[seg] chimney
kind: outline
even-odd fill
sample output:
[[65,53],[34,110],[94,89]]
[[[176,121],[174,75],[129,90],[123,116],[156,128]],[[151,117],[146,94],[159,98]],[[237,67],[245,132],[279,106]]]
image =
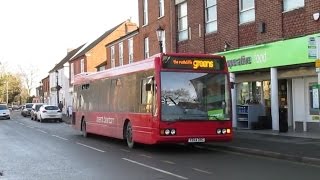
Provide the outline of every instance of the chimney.
[[67,48],[67,53],[69,53],[75,49],[73,48]]

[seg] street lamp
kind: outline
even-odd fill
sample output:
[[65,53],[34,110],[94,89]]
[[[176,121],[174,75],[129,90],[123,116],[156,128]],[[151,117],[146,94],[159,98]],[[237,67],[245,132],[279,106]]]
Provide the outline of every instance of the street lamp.
[[55,71],[56,75],[56,84],[57,98],[57,105],[59,105],[59,91],[61,88],[61,86],[59,86],[58,81],[58,70]]
[[44,103],[44,91],[43,93],[44,89],[43,91],[43,84],[41,80],[40,82],[40,86],[39,90],[40,102]]
[[160,52],[161,54],[163,51],[163,43],[162,45],[163,41],[163,38],[164,30],[160,25],[156,31],[158,42],[159,42]]

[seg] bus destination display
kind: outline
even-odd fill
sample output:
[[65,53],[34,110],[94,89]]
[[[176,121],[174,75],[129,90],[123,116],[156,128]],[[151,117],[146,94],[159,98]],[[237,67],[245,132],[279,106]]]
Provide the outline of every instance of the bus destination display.
[[163,56],[163,68],[177,69],[181,69],[200,70],[224,70],[223,61],[218,59],[198,58],[189,58],[179,57]]

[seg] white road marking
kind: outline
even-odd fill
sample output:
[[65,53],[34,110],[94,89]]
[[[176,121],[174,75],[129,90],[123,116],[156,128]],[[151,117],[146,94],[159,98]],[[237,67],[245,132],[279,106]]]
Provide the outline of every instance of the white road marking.
[[213,174],[211,172],[203,170],[196,168],[192,168],[193,170],[204,173],[209,174]]
[[19,123],[21,125],[25,125],[23,123]]
[[105,151],[92,147],[78,142],[76,144],[89,148],[100,152],[105,152]]
[[129,152],[131,151],[124,149],[120,149],[122,151],[130,153]]
[[169,164],[176,164],[174,162],[165,160],[160,160],[163,162]]
[[121,158],[124,160],[132,163],[137,164],[144,167],[152,169],[156,171],[161,172],[165,174],[166,174],[177,177],[177,178],[184,179],[189,179],[186,177],[182,176],[166,171],[161,169],[146,165],[147,164],[140,163],[136,161],[131,160],[126,158]]
[[37,131],[47,134],[47,132],[40,129],[36,129]]
[[55,135],[50,135],[52,136],[63,140],[67,141],[68,139]]
[[144,154],[140,154],[140,156],[148,158],[152,158],[152,157]]
[[35,128],[32,126],[25,126],[29,128]]

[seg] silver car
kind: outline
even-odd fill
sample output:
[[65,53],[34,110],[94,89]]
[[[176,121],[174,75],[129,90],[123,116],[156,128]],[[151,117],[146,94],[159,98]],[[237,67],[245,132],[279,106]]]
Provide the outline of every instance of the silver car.
[[0,119],[10,119],[10,114],[11,114],[10,110],[9,110],[7,105],[5,104],[0,104]]

